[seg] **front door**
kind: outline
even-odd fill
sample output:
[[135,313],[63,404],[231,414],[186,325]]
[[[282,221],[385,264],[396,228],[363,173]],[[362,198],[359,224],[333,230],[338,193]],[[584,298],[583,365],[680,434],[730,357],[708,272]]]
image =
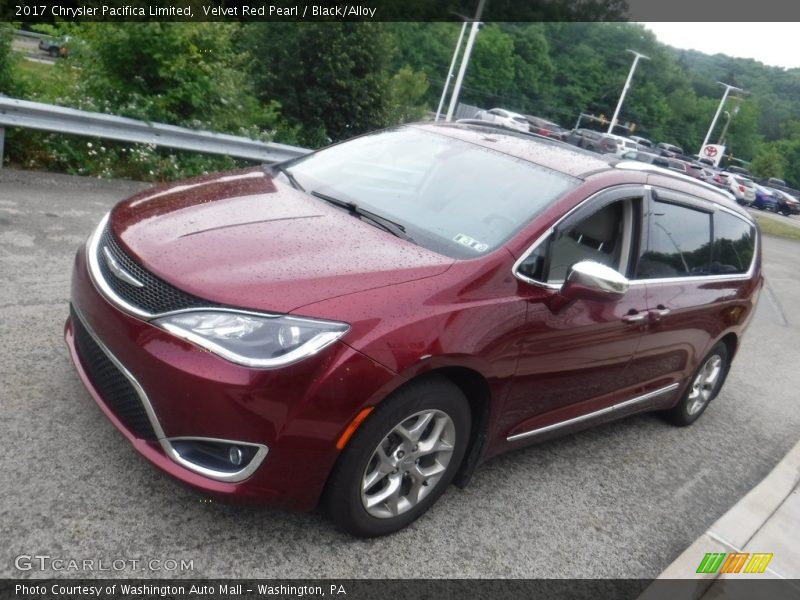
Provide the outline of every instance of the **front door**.
[[624,297],[616,301],[575,300],[565,303],[558,291],[570,267],[578,261],[591,260],[607,265],[628,276],[638,254],[641,237],[644,190],[637,186],[627,186],[597,195],[555,228],[554,233],[540,244],[517,269],[532,283],[520,283],[520,293],[529,297],[526,324],[516,376],[502,416],[501,428],[509,437],[544,428],[605,409],[631,395],[626,377],[626,368],[638,346],[647,323],[646,286],[633,286]]

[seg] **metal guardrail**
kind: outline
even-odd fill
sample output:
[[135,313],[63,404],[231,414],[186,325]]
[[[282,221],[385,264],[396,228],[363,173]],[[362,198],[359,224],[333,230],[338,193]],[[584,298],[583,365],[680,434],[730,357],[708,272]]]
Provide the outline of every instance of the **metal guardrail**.
[[18,127],[85,136],[135,143],[141,143],[203,153],[216,154],[269,163],[279,162],[307,154],[310,150],[288,145],[258,141],[247,138],[156,123],[152,123],[111,115],[22,100],[0,96],[0,167],[2,167],[4,127]]
[[41,33],[17,29],[13,31],[15,36],[27,37],[31,38],[40,39],[46,39],[52,37]]

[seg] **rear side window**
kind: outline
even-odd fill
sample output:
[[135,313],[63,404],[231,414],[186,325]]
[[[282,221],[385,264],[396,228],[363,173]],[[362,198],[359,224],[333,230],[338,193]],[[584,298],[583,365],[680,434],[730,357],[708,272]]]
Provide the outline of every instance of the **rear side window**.
[[646,247],[639,260],[636,271],[636,278],[645,279],[707,275],[710,271],[712,239],[711,234],[711,214],[681,205],[655,201],[653,205],[653,212],[650,214]]
[[712,271],[717,274],[736,273],[747,273],[753,260],[755,244],[755,227],[734,216],[724,212],[718,212],[714,219],[714,237]]

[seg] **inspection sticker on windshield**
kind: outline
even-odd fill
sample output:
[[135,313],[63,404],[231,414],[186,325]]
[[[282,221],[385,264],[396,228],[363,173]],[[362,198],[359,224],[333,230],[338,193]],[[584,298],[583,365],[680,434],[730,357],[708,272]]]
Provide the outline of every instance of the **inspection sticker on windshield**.
[[468,247],[477,252],[483,252],[488,249],[488,245],[480,242],[469,236],[459,233],[454,236],[453,240],[458,243],[467,247]]

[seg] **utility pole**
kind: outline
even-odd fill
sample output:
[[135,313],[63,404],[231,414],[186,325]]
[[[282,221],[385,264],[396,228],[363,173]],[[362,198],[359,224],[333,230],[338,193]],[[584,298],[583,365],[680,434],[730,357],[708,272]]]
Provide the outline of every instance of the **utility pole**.
[[717,110],[707,133],[698,153],[701,154],[703,149],[708,143],[726,100],[731,90],[743,91],[742,89],[722,82],[716,82],[721,85],[722,85],[726,88]]
[[639,60],[643,58],[649,61],[649,57],[633,50],[628,49],[627,51],[635,55],[634,59],[625,83],[613,116],[609,126],[608,133],[613,133],[613,129],[617,124],[619,114],[626,95],[631,83],[633,75],[636,69]]
[[463,38],[466,28],[467,23],[465,20],[462,24],[460,33],[453,55],[450,65],[447,77],[436,113],[435,120],[437,122],[440,118],[441,112],[444,104],[453,74],[455,64],[461,48]]
[[457,104],[460,91],[463,80],[469,60],[473,44],[479,28],[480,20],[486,0],[479,0],[479,2],[463,56],[446,117],[446,121],[451,121]]

